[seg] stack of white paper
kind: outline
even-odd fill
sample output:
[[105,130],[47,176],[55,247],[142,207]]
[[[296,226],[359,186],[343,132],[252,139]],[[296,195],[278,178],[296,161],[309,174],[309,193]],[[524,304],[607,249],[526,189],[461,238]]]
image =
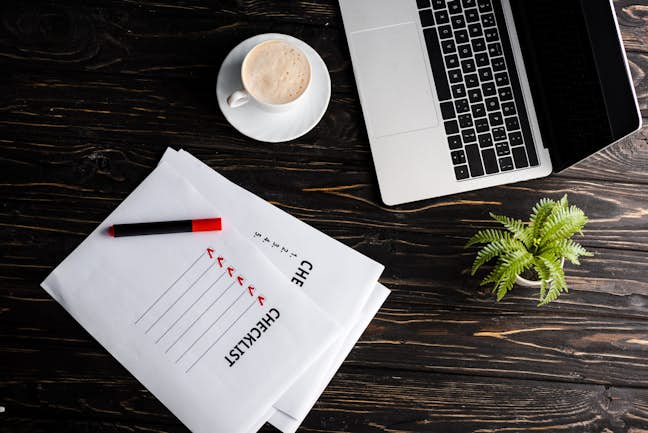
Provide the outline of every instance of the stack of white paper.
[[[188,153],[169,149],[154,172],[71,254],[47,278],[41,285],[139,380],[195,433],[219,432],[246,433],[257,431],[267,421],[286,433],[296,430],[390,292],[376,281],[384,267],[300,221],[224,178]],[[120,223],[203,218],[216,216],[223,218],[223,231],[111,239],[105,231],[110,225]]]

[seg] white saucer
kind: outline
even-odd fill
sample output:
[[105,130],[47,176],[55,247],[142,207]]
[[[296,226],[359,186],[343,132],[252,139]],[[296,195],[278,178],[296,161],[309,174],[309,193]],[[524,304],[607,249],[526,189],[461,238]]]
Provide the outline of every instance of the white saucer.
[[[225,117],[233,127],[246,136],[263,142],[282,142],[297,138],[307,133],[319,122],[326,110],[330,99],[331,89],[330,77],[325,63],[316,51],[307,44],[296,38],[283,34],[269,33],[252,37],[240,43],[227,55],[220,68],[217,80],[216,91],[219,106]],[[254,103],[249,103],[237,108],[230,108],[226,101],[227,97],[233,92],[242,88],[240,73],[242,61],[249,50],[259,43],[271,39],[280,39],[288,41],[300,48],[309,59],[311,66],[311,83],[305,94],[296,102],[296,106],[285,112],[274,113],[264,110]]]

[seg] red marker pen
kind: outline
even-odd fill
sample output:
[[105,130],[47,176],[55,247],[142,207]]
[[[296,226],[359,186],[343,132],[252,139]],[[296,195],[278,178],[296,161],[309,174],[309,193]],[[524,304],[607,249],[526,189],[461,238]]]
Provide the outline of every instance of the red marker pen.
[[184,220],[127,224],[116,224],[109,227],[108,232],[112,237],[132,236],[175,233],[190,232],[217,231],[222,230],[221,218],[209,218],[207,219]]

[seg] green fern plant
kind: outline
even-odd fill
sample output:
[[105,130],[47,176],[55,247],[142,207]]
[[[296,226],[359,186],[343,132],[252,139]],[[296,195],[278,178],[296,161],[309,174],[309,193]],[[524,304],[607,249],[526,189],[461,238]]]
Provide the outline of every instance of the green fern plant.
[[477,232],[466,244],[466,248],[481,244],[485,244],[477,254],[471,270],[471,275],[475,274],[480,267],[490,261],[496,259],[495,265],[491,272],[481,281],[481,285],[493,284],[493,290],[499,302],[511,290],[518,276],[526,271],[535,271],[541,282],[539,297],[539,305],[544,305],[558,298],[561,293],[568,291],[562,264],[564,259],[579,265],[579,256],[593,256],[585,248],[570,238],[577,233],[582,234],[582,229],[589,220],[581,209],[568,203],[567,194],[559,202],[544,197],[533,208],[529,222],[490,213],[491,217],[502,225],[505,230],[488,229]]

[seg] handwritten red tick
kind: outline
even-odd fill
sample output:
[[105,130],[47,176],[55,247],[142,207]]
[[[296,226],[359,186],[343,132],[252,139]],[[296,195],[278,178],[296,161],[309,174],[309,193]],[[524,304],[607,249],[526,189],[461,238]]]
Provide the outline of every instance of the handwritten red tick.
[[248,291],[250,295],[250,296],[254,296],[253,293],[255,289],[252,285],[248,286]]
[[243,277],[239,275],[237,278],[237,280],[240,286],[244,286],[243,285],[244,278]]
[[224,258],[219,256],[217,259],[220,269],[221,268],[223,267],[223,264],[222,264],[224,260]]
[[227,266],[227,271],[230,277],[234,276],[233,275],[233,273],[235,269],[233,267],[229,266],[228,268]]
[[210,260],[211,259],[213,258],[212,253],[214,253],[214,250],[210,248],[207,248],[207,252],[209,256]]
[[263,306],[263,301],[266,299],[262,296],[258,296],[257,298],[260,305]]

